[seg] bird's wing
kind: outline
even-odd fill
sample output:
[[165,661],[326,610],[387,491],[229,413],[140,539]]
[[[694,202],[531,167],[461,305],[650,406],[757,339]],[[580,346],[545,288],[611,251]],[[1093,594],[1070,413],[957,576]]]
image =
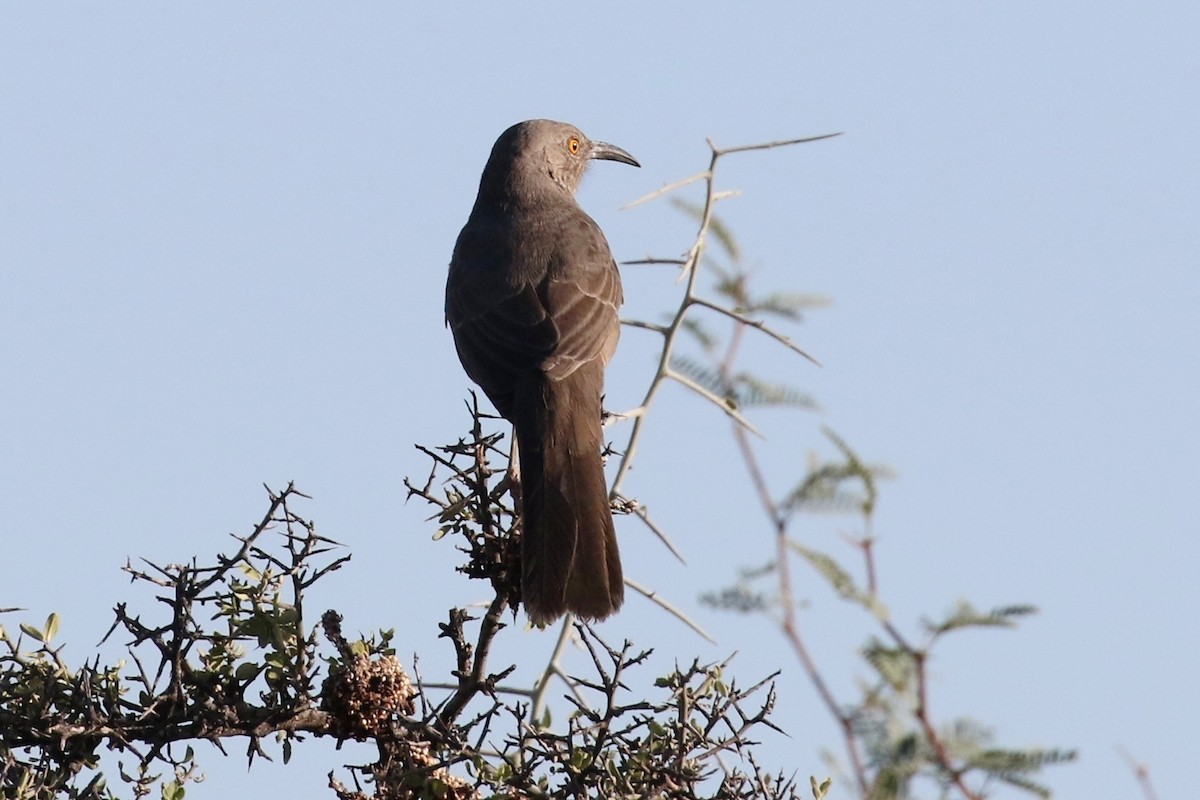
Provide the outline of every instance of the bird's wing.
[[450,266],[446,290],[446,319],[451,328],[460,358],[469,376],[484,389],[499,411],[506,416],[514,385],[519,376],[540,366],[555,350],[559,338],[557,330],[538,295],[536,287],[527,283],[514,283],[506,265],[510,257],[501,238],[488,228],[467,226],[460,235]]
[[541,367],[553,379],[562,379],[586,363],[607,364],[615,349],[619,333],[618,309],[623,300],[619,273],[604,237],[593,221],[585,217],[586,223],[575,237],[563,237],[575,245],[563,247],[560,259],[553,265],[539,288],[538,294],[558,334],[557,345]]

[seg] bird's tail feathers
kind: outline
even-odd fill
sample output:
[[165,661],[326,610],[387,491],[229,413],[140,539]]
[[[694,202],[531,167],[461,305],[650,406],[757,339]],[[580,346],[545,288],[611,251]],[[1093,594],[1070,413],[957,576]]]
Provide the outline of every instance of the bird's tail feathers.
[[522,596],[529,618],[538,625],[550,622],[569,611],[584,619],[598,620],[612,615],[623,603],[624,583],[600,450],[602,441],[600,388],[602,377],[583,367],[563,380],[543,380],[515,398],[514,420],[520,460],[523,528],[522,553]]

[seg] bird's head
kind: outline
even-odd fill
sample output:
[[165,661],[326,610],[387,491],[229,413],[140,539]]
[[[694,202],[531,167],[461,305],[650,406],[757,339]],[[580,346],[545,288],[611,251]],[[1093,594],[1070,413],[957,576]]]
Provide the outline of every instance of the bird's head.
[[589,163],[593,160],[608,160],[622,162],[636,167],[641,165],[626,150],[611,144],[591,140],[576,127],[567,123],[540,119],[525,121],[512,126],[501,135],[493,148],[484,176],[486,181],[489,174],[507,184],[515,177],[519,182],[530,181],[542,182],[546,176],[556,185],[571,193],[576,190]]

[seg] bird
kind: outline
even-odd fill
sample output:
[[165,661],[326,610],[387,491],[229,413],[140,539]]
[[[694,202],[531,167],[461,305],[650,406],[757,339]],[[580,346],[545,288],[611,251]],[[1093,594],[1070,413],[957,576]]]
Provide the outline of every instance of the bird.
[[577,126],[538,118],[517,123],[498,136],[483,170],[475,203],[455,243],[447,277],[445,314],[462,367],[514,429],[519,474],[521,535],[521,599],[531,623],[543,627],[569,612],[584,620],[599,621],[613,615],[624,602],[624,580],[602,459],[602,400],[604,371],[617,346],[622,287],[618,268],[601,228],[579,205],[574,195],[589,164],[599,159],[640,166],[623,148],[586,137]]

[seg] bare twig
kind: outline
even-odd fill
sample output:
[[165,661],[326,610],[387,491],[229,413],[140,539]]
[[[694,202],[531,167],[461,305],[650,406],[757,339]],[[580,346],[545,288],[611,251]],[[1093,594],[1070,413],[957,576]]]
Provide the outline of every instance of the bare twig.
[[[788,339],[765,325],[700,297],[697,290],[700,260],[703,255],[712,223],[713,208],[717,200],[728,195],[717,190],[715,179],[718,162],[725,155],[781,147],[826,139],[840,134],[828,134],[819,136],[777,141],[720,149],[708,141],[711,152],[709,168],[683,180],[668,184],[630,203],[626,208],[666,195],[676,190],[700,181],[705,183],[705,194],[694,241],[682,259],[646,259],[629,263],[669,263],[678,265],[686,279],[684,289],[671,321],[665,328],[646,324],[642,326],[663,334],[664,339],[655,372],[639,407],[642,411],[634,420],[611,490],[613,498],[619,495],[635,458],[647,415],[663,383],[669,378],[680,379],[670,368],[671,359],[686,317],[693,307],[706,308],[746,322],[807,358],[812,358]],[[701,391],[702,395],[716,403],[726,413],[744,423],[744,418],[712,394]],[[680,380],[691,388],[700,388],[692,382]]]
[[1134,757],[1127,749],[1118,745],[1116,749],[1119,755],[1125,762],[1137,781],[1143,796],[1144,800],[1158,800],[1158,795],[1153,785],[1148,765]]

